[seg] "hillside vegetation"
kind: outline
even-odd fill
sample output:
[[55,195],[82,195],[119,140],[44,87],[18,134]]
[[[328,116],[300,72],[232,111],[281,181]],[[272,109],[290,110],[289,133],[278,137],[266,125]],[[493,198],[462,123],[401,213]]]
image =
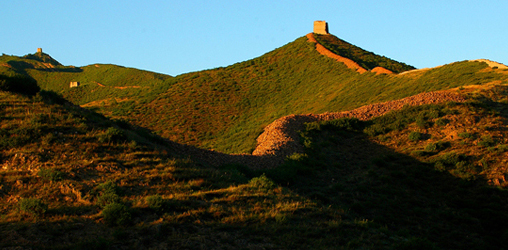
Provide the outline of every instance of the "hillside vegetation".
[[[507,160],[508,156],[508,70],[488,66],[486,62],[462,61],[436,68],[397,74],[358,73],[316,51],[315,44],[303,37],[260,57],[226,67],[172,76],[113,65],[99,64],[82,67],[64,66],[44,53],[20,57],[4,55],[0,58],[0,232],[0,248],[13,249],[399,249],[505,249],[508,236]],[[276,160],[281,165],[267,164],[276,155],[226,154],[221,153],[250,153],[256,147],[256,139],[268,124],[287,115],[344,111],[379,102],[394,100],[424,92],[455,88],[440,96],[443,101],[422,105],[414,100],[435,96],[431,92],[401,101],[369,106],[348,112],[356,117],[303,123],[292,131],[300,150]],[[350,57],[368,68],[380,66],[398,72],[412,68],[350,46]],[[329,37],[318,41],[331,49],[349,45]],[[390,112],[382,107],[393,107],[393,103],[409,103]],[[78,88],[68,88],[71,81],[82,82]]]
[[[17,67],[23,61],[23,65],[40,63],[17,58],[1,59],[9,65],[37,80],[41,88],[54,91],[76,104],[83,105],[114,119],[120,119],[154,131],[159,135],[174,141],[229,153],[249,153],[254,150],[257,137],[265,126],[284,115],[347,110],[371,103],[397,99],[422,92],[475,84],[483,84],[494,81],[503,81],[508,77],[499,69],[495,70],[480,62],[459,62],[423,72],[400,75],[377,75],[373,73],[358,74],[339,63],[316,52],[313,43],[309,43],[305,36],[280,48],[254,59],[226,67],[185,74],[174,77],[112,65],[94,65],[78,68],[58,66],[53,69],[37,67]],[[79,81],[83,84],[78,88],[68,88],[69,81]],[[399,67],[405,65],[389,60]],[[396,72],[395,68],[383,65]]]
[[[462,89],[470,94],[468,102],[408,107],[368,121],[347,119],[310,123],[300,133],[305,151],[288,157],[278,168],[257,170],[236,164],[212,165],[198,160],[200,155],[182,155],[167,141],[123,122],[114,122],[102,116],[67,103],[50,92],[42,91],[32,97],[0,91],[0,206],[0,248],[19,247],[38,249],[114,249],[121,248],[144,249],[164,248],[181,249],[228,249],[251,248],[300,249],[324,248],[353,249],[363,248],[372,249],[503,249],[508,232],[508,195],[504,189],[508,184],[505,179],[508,138],[504,129],[507,118],[507,85],[494,85],[484,90]],[[489,180],[500,188],[488,187]]]

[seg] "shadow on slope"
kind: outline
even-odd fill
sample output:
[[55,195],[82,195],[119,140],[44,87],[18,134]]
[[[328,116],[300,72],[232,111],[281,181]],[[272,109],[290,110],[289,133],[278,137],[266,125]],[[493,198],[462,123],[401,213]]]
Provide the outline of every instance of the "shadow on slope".
[[[503,190],[485,186],[483,181],[467,181],[454,177],[447,173],[434,170],[433,166],[406,155],[395,152],[391,149],[373,142],[364,134],[333,129],[326,129],[308,135],[306,155],[294,155],[284,166],[266,172],[268,176],[297,193],[312,200],[319,200],[323,206],[341,207],[347,211],[345,218],[365,221],[366,228],[380,230],[384,236],[396,242],[392,247],[400,244],[415,247],[422,242],[427,250],[431,245],[443,249],[457,249],[472,248],[476,249],[503,248],[508,234],[508,216],[505,212],[508,208],[508,193]],[[375,248],[384,248],[376,244]]]

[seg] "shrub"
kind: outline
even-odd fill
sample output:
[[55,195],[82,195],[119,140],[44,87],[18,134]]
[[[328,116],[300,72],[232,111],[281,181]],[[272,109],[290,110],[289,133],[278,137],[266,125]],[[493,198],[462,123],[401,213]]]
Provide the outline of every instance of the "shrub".
[[429,117],[435,119],[435,118],[439,118],[442,114],[441,113],[438,109],[433,109],[429,111],[428,114]]
[[458,134],[459,137],[464,138],[470,139],[473,138],[473,134],[468,132],[462,132]]
[[428,126],[428,122],[423,118],[422,117],[418,117],[416,120],[416,125],[420,128],[426,128]]
[[299,153],[295,153],[287,157],[287,160],[298,161],[303,161],[307,159],[308,157],[308,155],[306,154]]
[[320,122],[320,125],[327,129],[331,128],[335,129],[344,130],[355,131],[362,130],[364,126],[364,122],[356,118],[342,118],[338,119],[327,121]]
[[444,118],[441,118],[439,119],[434,123],[439,126],[444,126],[450,122],[448,119]]
[[95,188],[103,193],[118,193],[118,187],[115,183],[111,181],[107,181],[107,182],[100,184]]
[[145,200],[148,205],[148,207],[156,211],[160,211],[163,210],[164,204],[164,199],[159,195],[153,195],[145,197]]
[[119,195],[118,194],[118,190],[119,192],[117,185],[111,181],[107,181],[107,182],[100,184],[96,187],[96,190],[100,191],[101,194],[97,197],[97,205],[104,207],[110,204],[115,203],[119,203],[121,200]]
[[425,151],[431,152],[435,151],[439,151],[444,149],[450,146],[451,145],[450,142],[443,142],[439,141],[434,143],[430,143],[425,147]]
[[125,133],[121,130],[117,128],[111,127],[109,127],[104,133],[99,136],[98,140],[102,143],[117,143],[125,141],[127,139]]
[[478,146],[486,147],[490,147],[495,145],[496,143],[494,139],[490,136],[482,136],[479,142],[478,141]]
[[119,226],[128,225],[131,221],[131,214],[128,208],[124,204],[118,203],[111,203],[104,207],[102,211],[102,215],[106,223],[111,226]]
[[256,188],[262,190],[270,190],[274,188],[276,186],[274,182],[267,177],[266,176],[265,174],[260,175],[262,176],[256,177],[251,179],[249,183],[253,188]]
[[41,138],[41,141],[43,145],[51,145],[51,143],[53,143],[56,139],[56,137],[52,134],[54,133],[49,133],[47,134]]
[[51,169],[40,169],[37,174],[37,175],[46,180],[51,181],[58,181],[62,180],[64,176],[63,172],[57,170]]
[[364,129],[364,133],[365,133],[370,136],[375,136],[383,134],[385,134],[391,131],[391,129],[381,124],[374,124],[370,126],[369,126]]
[[108,205],[113,203],[117,203],[121,201],[120,197],[115,193],[108,192],[101,194],[97,199],[97,205],[104,207]]
[[504,145],[499,145],[497,148],[497,150],[501,152],[504,152],[508,151],[508,144],[502,144]]
[[444,154],[437,157],[433,160],[435,168],[440,171],[444,171],[451,168],[456,166],[460,163],[461,164],[465,164],[460,162],[465,162],[467,157],[466,156],[462,154],[458,154],[454,152],[450,152],[445,154]]
[[479,170],[477,166],[474,165],[467,161],[461,161],[457,163],[455,167],[457,167],[451,172],[454,174],[463,179],[470,180],[475,178],[475,174],[477,174]]
[[412,141],[418,141],[423,139],[423,134],[419,132],[414,131],[409,134],[408,139]]
[[43,203],[40,199],[34,198],[24,198],[26,199],[22,199],[18,202],[19,206],[19,209],[24,212],[27,213],[38,216],[43,214],[47,211],[48,207],[47,204]]

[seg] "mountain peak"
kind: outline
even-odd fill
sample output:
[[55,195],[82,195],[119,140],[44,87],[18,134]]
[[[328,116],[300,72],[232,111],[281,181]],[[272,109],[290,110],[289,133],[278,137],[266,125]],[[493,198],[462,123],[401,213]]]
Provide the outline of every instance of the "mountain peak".
[[49,63],[53,65],[54,66],[63,66],[59,62],[50,56],[49,54],[43,53],[42,48],[38,48],[36,53],[23,56],[23,58],[28,59],[30,59],[45,63]]

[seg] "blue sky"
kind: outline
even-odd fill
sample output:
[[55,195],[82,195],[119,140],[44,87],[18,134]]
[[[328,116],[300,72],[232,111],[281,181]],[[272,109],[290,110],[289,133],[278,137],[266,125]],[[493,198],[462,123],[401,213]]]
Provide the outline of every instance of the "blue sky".
[[23,55],[35,52],[38,47],[65,65],[83,66],[96,63],[109,63],[173,75],[225,66],[257,57],[311,32],[315,19],[328,21],[330,32],[340,38],[370,51],[420,68],[431,67],[463,60],[484,58],[508,64],[508,13],[508,1],[503,0],[463,1],[430,0],[424,1],[364,1],[360,0],[314,1],[241,0],[229,1],[171,0],[167,1],[107,0],[68,1],[52,0],[43,1],[5,0],[0,2],[0,52],[10,55]]

